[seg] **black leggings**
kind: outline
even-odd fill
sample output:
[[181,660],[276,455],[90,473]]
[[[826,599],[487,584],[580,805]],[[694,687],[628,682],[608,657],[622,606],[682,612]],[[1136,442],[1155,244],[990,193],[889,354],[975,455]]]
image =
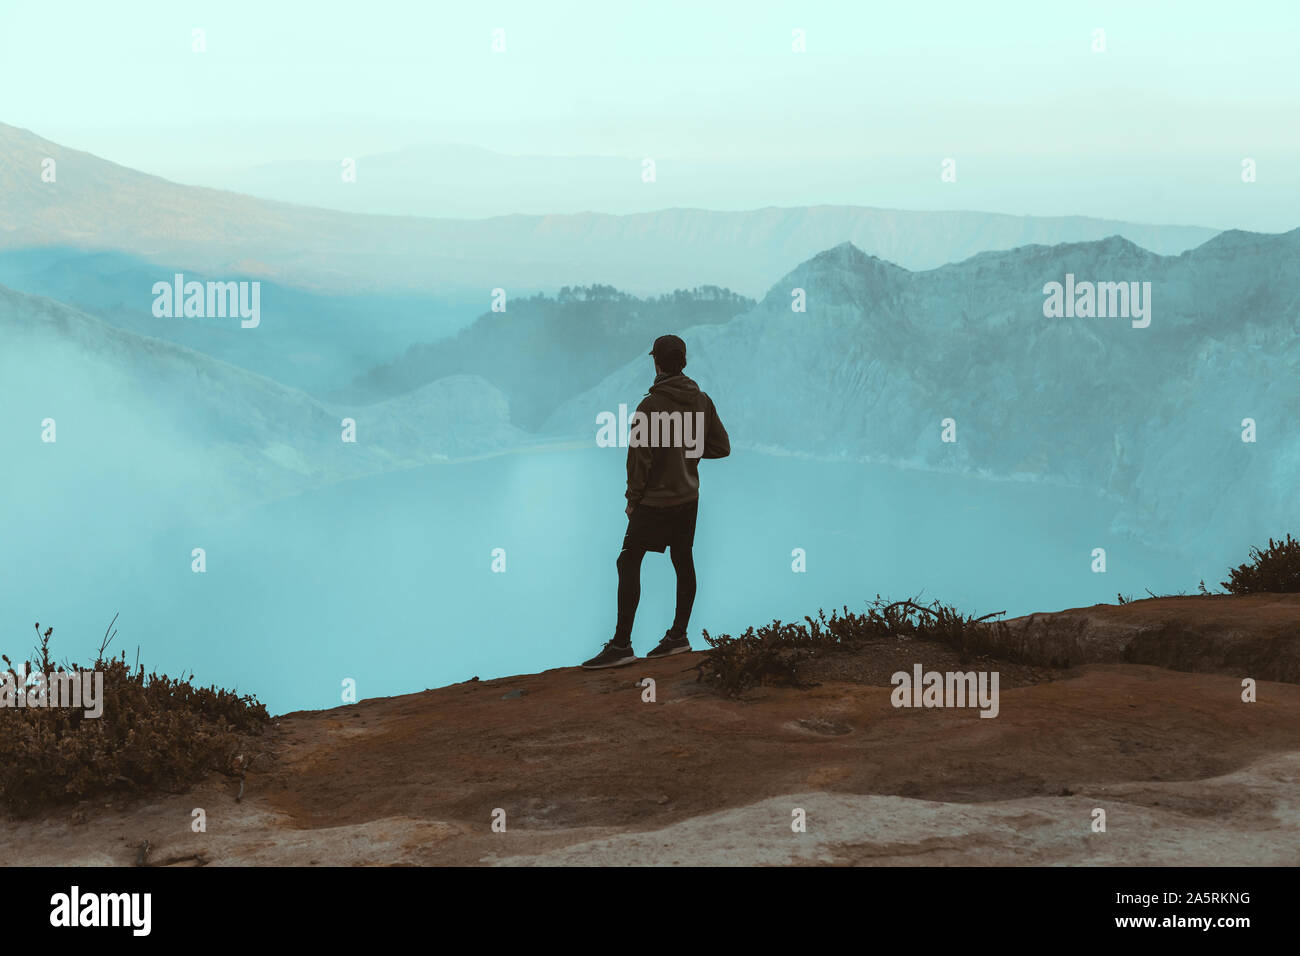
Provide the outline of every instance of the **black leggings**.
[[[634,620],[640,597],[640,567],[647,550],[630,548],[621,551],[616,562],[618,573],[618,614],[614,641],[620,645],[629,644]],[[668,550],[676,575],[676,610],[671,632],[674,636],[685,637],[696,591],[696,579],[692,549],[670,546]]]

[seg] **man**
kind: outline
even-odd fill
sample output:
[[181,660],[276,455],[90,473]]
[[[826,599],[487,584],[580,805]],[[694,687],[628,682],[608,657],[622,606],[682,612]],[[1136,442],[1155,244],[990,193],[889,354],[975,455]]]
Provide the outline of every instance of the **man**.
[[631,646],[631,632],[640,594],[640,566],[646,551],[664,552],[667,547],[676,575],[676,610],[673,624],[647,658],[659,658],[691,650],[686,631],[697,587],[692,552],[698,504],[699,479],[697,470],[699,458],[724,458],[730,454],[729,438],[708,395],[682,373],[687,361],[685,342],[673,334],[657,338],[650,353],[656,372],[654,382],[632,417],[628,442],[626,508],[629,524],[616,565],[618,573],[617,622],[614,636],[595,657],[581,665],[588,670],[622,666],[638,660]]

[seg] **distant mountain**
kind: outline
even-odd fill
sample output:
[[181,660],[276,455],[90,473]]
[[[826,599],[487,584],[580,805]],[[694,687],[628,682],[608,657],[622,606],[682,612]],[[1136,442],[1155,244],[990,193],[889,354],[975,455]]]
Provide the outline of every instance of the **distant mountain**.
[[473,312],[457,304],[441,302],[430,294],[393,294],[374,292],[362,295],[332,294],[285,285],[273,280],[259,280],[260,322],[255,332],[241,328],[239,321],[209,318],[157,317],[153,312],[155,282],[173,283],[176,272],[183,272],[186,281],[206,282],[220,277],[193,270],[166,267],[115,251],[83,251],[65,246],[0,252],[0,284],[20,292],[50,297],[129,331],[170,341],[320,396],[338,389],[366,370],[400,355],[414,341],[431,341],[453,334]]
[[[820,251],[845,241],[910,269],[929,269],[988,250],[1121,236],[1156,253],[1178,253],[1206,241],[1216,230],[1191,227],[1153,226],[1076,217],[1042,218],[971,212],[914,212],[847,206],[773,207],[738,213],[679,208],[629,215],[512,215],[480,220],[436,219],[334,212],[169,182],[48,141],[28,131],[0,124],[0,250],[60,245],[121,252],[159,264],[231,279],[262,279],[350,294],[436,293],[440,298],[475,301],[484,309],[494,287],[517,295],[575,285],[607,284],[640,296],[711,284],[757,297],[772,280]],[[42,161],[55,160],[55,182],[41,181]]]
[[[5,501],[16,507],[31,483],[64,482],[73,496],[121,484],[130,494],[154,496],[176,508],[244,506],[334,481],[444,460],[480,456],[527,443],[529,437],[509,424],[505,396],[479,377],[459,376],[432,383],[391,401],[366,406],[325,404],[304,393],[178,345],[126,331],[49,299],[23,295],[0,286],[0,408],[0,441],[7,453],[0,485]],[[342,441],[344,417],[356,421],[356,443]],[[40,441],[46,418],[54,422],[56,442]]]
[[[1261,540],[1300,527],[1300,432],[1294,427],[1300,392],[1300,230],[1280,235],[1228,232],[1179,257],[1157,256],[1122,238],[993,252],[927,272],[908,272],[845,243],[811,258],[776,284],[754,310],[729,322],[687,330],[688,373],[713,395],[735,444],[833,458],[859,458],[1001,478],[1061,482],[1110,495],[1126,503],[1115,528],[1180,550],[1201,541]],[[1151,282],[1150,327],[1134,328],[1129,318],[1045,318],[1045,283],[1065,281],[1070,273],[1080,282]],[[550,416],[545,431],[593,438],[597,413],[637,402],[650,382],[642,363],[633,361]],[[956,443],[941,441],[941,423],[950,417],[956,424]],[[792,312],[792,289],[807,293],[807,313]],[[1243,421],[1255,420],[1258,442],[1242,442]]]
[[[641,299],[605,286],[563,288],[554,298],[540,295],[505,302],[506,311],[487,312],[452,338],[411,347],[397,360],[372,369],[340,396],[368,401],[391,397],[451,375],[475,374],[492,383],[509,398],[512,423],[528,429],[538,427],[562,401],[596,384],[635,353],[645,356],[657,336],[679,327],[723,323],[755,306],[755,301],[712,286]],[[642,368],[650,368],[649,358],[642,358]]]
[[[476,146],[457,144],[434,144],[409,147],[377,155],[354,157],[356,181],[343,186],[340,158],[275,162],[225,171],[219,179],[225,188],[266,199],[363,214],[373,213],[436,218],[482,218],[490,216],[567,214],[594,210],[643,211],[630,206],[645,204],[651,209],[675,203],[663,200],[664,186],[641,183],[641,159],[604,156],[506,155]],[[689,174],[674,163],[669,166],[674,182]]]

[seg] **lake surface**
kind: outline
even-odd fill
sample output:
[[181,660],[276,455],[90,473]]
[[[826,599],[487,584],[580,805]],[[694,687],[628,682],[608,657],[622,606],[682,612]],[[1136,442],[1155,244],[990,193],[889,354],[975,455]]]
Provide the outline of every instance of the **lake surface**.
[[[617,556],[624,528],[624,452],[613,448],[529,453],[390,474],[325,488],[240,515],[166,529],[150,524],[146,502],[121,504],[98,529],[60,519],[68,501],[33,502],[24,521],[13,515],[0,602],[0,647],[13,658],[30,648],[33,621],[54,625],[57,657],[91,657],[113,612],[120,611],[116,648],[169,675],[193,670],[197,681],[254,692],[274,713],[338,705],[344,678],[353,678],[360,698],[413,692],[478,676],[484,679],[577,664],[613,635]],[[699,586],[689,637],[702,649],[701,627],[717,635],[842,606],[858,611],[873,596],[939,598],[977,616],[1004,609],[1011,615],[1115,601],[1117,595],[1193,591],[1200,576],[1217,583],[1226,560],[1199,569],[1189,557],[1163,554],[1111,536],[1107,530],[1116,505],[1080,492],[1043,485],[993,482],[863,464],[818,462],[738,452],[728,459],[701,463],[702,493],[695,552]],[[661,636],[672,619],[673,575],[666,554],[647,555],[633,648],[644,654]],[[1107,548],[1107,574],[1092,573],[1092,548]],[[192,573],[190,552],[206,548],[207,573]],[[806,551],[807,572],[791,571],[795,547]],[[505,549],[506,572],[493,573],[493,549]]]

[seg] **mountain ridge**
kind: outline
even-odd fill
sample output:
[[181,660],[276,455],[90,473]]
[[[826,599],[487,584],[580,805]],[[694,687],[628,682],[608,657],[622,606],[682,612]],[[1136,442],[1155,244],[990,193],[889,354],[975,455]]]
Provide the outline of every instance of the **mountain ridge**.
[[[1180,252],[1218,233],[1214,229],[1129,223],[1075,216],[1037,217],[987,213],[912,211],[853,206],[771,206],[737,213],[680,207],[623,215],[598,213],[513,215],[474,220],[338,212],[175,183],[55,144],[35,134],[0,125],[0,250],[66,243],[116,250],[211,274],[273,279],[319,289],[439,292],[480,295],[485,303],[492,288],[505,286],[516,292],[552,291],[563,285],[604,283],[640,295],[713,284],[757,298],[773,277],[846,239],[909,268],[932,268],[992,248],[1011,248],[1029,243],[1092,239],[1119,231],[1160,252]],[[56,183],[40,182],[41,160],[62,157]],[[262,264],[255,274],[246,271],[249,262]]]
[[[138,470],[142,486],[197,507],[227,508],[283,496],[323,484],[418,465],[457,460],[529,445],[534,439],[509,423],[508,403],[502,393],[478,376],[451,376],[376,405],[336,405],[322,401],[301,390],[179,344],[122,329],[49,298],[26,295],[0,285],[0,325],[7,347],[0,359],[7,409],[5,437],[17,461],[34,467],[6,469],[14,486],[41,474],[40,442],[31,438],[30,423],[50,418],[57,422],[59,451],[73,456],[79,468],[54,471],[66,481],[106,480],[119,469]],[[356,421],[356,443],[343,442],[344,418]]]
[[[688,373],[712,394],[737,447],[1005,477],[1036,475],[1126,501],[1115,527],[1153,544],[1177,549],[1250,535],[1262,538],[1300,520],[1288,490],[1300,482],[1300,438],[1286,425],[1298,400],[1294,371],[1300,364],[1300,274],[1288,269],[1300,232],[1249,234],[1175,256],[1159,256],[1123,239],[992,252],[932,270],[911,273],[842,244],[805,262],[772,286],[756,308],[722,325],[676,330],[688,341]],[[1149,328],[1132,328],[1128,318],[1049,319],[1043,315],[1044,283],[1061,282],[1069,272],[1080,281],[1150,281],[1153,318]],[[647,372],[635,358],[591,390],[566,402],[542,426],[545,434],[582,434],[601,412],[640,395]],[[1269,423],[1265,446],[1239,441],[1244,417]],[[1244,245],[1258,253],[1246,264],[1222,251]],[[807,313],[792,313],[791,291],[805,289]],[[941,423],[952,418],[957,441],[941,442]]]

